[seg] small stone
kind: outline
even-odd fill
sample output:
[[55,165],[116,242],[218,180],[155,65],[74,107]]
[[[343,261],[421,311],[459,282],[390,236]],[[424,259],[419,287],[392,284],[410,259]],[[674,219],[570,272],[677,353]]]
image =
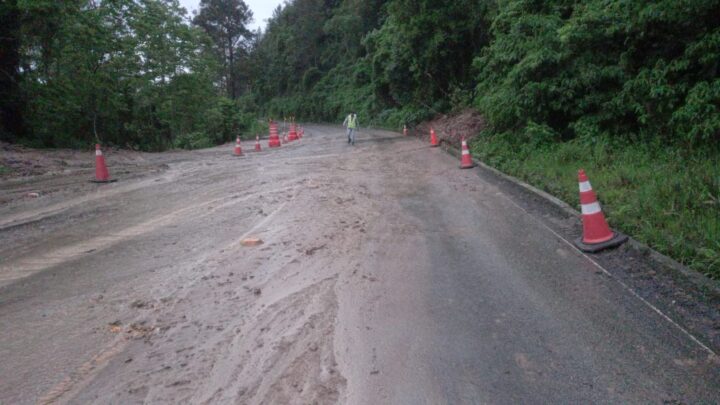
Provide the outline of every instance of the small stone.
[[109,324],[110,330],[113,333],[118,333],[122,331],[122,325],[121,321],[117,320]]
[[241,241],[241,245],[246,247],[250,247],[262,245],[264,242],[259,238],[253,237],[248,238],[244,239]]

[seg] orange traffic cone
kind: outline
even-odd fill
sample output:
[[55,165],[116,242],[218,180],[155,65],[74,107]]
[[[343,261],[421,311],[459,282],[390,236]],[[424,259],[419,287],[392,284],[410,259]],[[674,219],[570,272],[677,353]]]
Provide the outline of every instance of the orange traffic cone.
[[259,140],[259,135],[256,135],[256,139],[255,148],[254,150],[257,152],[260,152],[261,150],[261,146]]
[[404,125],[403,130],[403,136],[408,136],[408,130],[406,125]]
[[294,141],[299,139],[298,137],[296,124],[292,123],[291,126],[289,135],[288,140],[289,142]]
[[430,135],[431,135],[430,139],[431,145],[431,147],[438,147],[439,145],[438,139],[434,130],[434,129],[431,128]]
[[466,141],[464,137],[462,138],[461,157],[461,164],[460,169],[466,169],[472,168],[475,166],[473,161]]
[[117,181],[114,179],[110,179],[109,172],[106,165],[104,157],[99,144],[96,144],[96,178],[90,182],[99,183],[107,183]]
[[243,156],[243,152],[242,151],[240,137],[238,136],[236,140],[236,142],[233,153],[234,156]]
[[580,169],[578,174],[581,206],[582,210],[583,236],[575,241],[575,243],[581,251],[594,253],[609,248],[619,246],[627,240],[627,236],[610,230],[600,205],[584,170]]
[[270,138],[269,136],[268,147],[271,148],[276,148],[281,146],[281,143],[279,137],[277,123],[273,122],[271,122],[269,126]]

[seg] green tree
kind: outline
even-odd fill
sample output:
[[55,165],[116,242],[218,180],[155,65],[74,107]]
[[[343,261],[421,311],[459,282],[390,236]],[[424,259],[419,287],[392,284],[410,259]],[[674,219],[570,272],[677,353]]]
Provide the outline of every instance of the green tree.
[[252,21],[253,14],[245,2],[241,0],[200,0],[200,10],[193,20],[194,24],[201,26],[213,40],[217,52],[224,64],[225,72],[224,82],[229,97],[236,99],[240,94],[241,83],[239,83],[238,62],[247,57],[247,46],[253,34],[246,26]]
[[173,146],[177,137],[193,132],[211,138],[204,130],[206,113],[216,105],[220,96],[215,86],[220,69],[210,40],[202,30],[187,23],[185,12],[176,0],[159,0],[69,1],[65,2],[24,0],[17,4],[22,19],[20,56],[22,69],[20,77],[21,93],[30,95],[25,113],[30,133],[24,136],[24,141],[37,146],[86,146],[97,140],[135,148],[158,150]]

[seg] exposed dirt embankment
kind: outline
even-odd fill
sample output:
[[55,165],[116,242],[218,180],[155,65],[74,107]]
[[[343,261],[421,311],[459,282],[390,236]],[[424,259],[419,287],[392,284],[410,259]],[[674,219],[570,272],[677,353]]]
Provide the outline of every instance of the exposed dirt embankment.
[[456,115],[440,115],[430,121],[424,122],[413,128],[411,134],[425,138],[429,138],[430,128],[434,129],[441,142],[446,142],[455,145],[459,145],[462,137],[464,137],[468,140],[472,139],[487,126],[484,117],[477,111],[472,109],[468,109]]
[[[69,173],[74,171],[94,168],[94,150],[47,149],[43,150],[27,148],[22,146],[0,142],[0,179],[42,175],[47,175]],[[103,151],[106,156],[112,156],[114,162],[118,164],[139,164],[148,162],[147,155],[153,156],[154,154],[111,148],[104,148]]]
[[[60,192],[76,195],[95,189],[87,182],[95,176],[95,150],[45,149],[34,149],[6,143],[0,143],[0,204],[42,197]],[[161,172],[168,168],[168,164],[189,158],[191,151],[173,151],[162,153],[141,152],[107,147],[102,150],[112,178],[126,180]],[[197,154],[211,153],[215,148]]]

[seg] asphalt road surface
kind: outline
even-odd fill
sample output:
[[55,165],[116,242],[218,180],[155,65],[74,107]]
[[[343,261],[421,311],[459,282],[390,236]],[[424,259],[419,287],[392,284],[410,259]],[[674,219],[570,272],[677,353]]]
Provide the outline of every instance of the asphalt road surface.
[[[478,170],[459,171],[457,159],[416,139],[382,131],[360,131],[355,147],[348,145],[340,127],[309,126],[305,138],[277,149],[253,153],[245,143],[245,158],[231,157],[232,146],[172,155],[165,169],[120,178],[118,183],[97,186],[87,183],[87,174],[44,179],[36,187],[63,181],[68,186],[33,200],[18,200],[0,205],[0,404],[46,403],[437,404],[598,403],[714,403],[720,401],[720,364],[714,350],[643,300],[525,210],[512,195],[478,175]],[[243,246],[241,242],[248,237],[262,238],[261,246]]]

